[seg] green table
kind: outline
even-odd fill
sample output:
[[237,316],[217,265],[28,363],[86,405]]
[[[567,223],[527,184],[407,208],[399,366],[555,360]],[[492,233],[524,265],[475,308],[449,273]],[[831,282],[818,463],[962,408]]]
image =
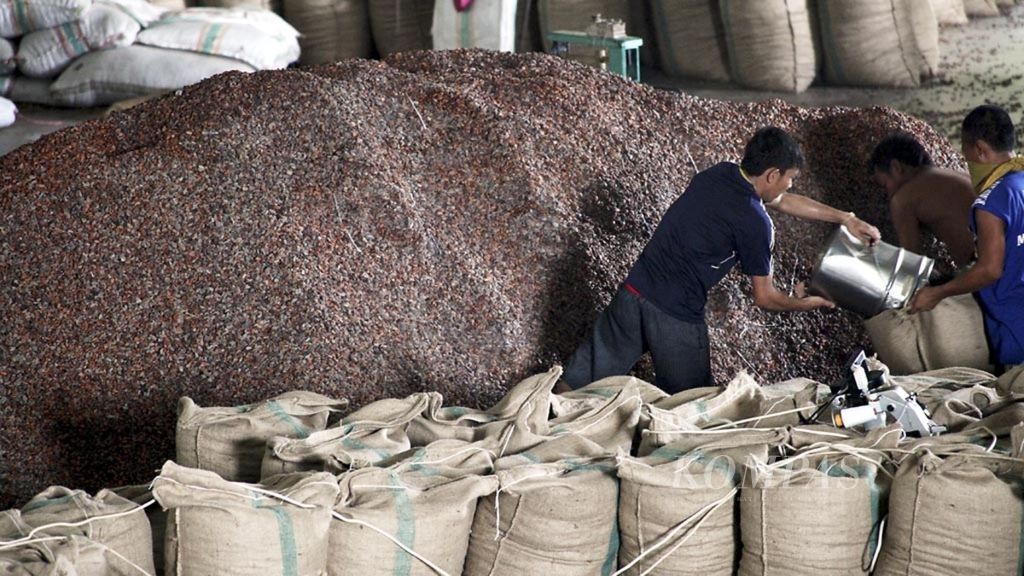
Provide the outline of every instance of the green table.
[[590,36],[582,32],[561,30],[548,33],[548,40],[552,42],[552,52],[556,54],[563,54],[568,51],[570,45],[578,45],[605,49],[608,56],[607,67],[609,71],[640,82],[640,62],[639,49],[643,44],[643,39],[639,37],[627,36],[608,38]]

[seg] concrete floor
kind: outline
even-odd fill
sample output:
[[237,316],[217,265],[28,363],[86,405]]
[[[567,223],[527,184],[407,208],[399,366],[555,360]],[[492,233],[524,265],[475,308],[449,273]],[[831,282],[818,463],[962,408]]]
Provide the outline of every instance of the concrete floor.
[[[972,19],[967,25],[942,28],[940,32],[940,75],[916,89],[854,88],[816,85],[801,94],[750,91],[733,85],[691,82],[667,77],[654,70],[643,70],[644,82],[661,88],[677,90],[704,97],[740,101],[759,101],[776,97],[804,107],[835,106],[865,107],[883,105],[914,115],[928,122],[958,146],[958,124],[969,110],[982,103],[994,103],[1006,108],[1020,128],[1024,130],[1024,119],[1020,114],[1024,106],[1024,5],[1010,9],[1005,17]],[[46,134],[77,123],[101,116],[106,109],[58,109],[22,104],[17,121],[13,126],[0,130],[0,156]]]

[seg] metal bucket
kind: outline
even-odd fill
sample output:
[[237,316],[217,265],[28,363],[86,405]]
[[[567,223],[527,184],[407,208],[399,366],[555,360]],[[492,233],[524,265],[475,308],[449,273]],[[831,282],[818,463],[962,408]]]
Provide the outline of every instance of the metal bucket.
[[847,231],[843,225],[830,238],[812,273],[809,292],[831,299],[837,306],[871,317],[885,310],[901,308],[906,305],[918,289],[927,283],[934,264],[932,259],[883,242],[869,248]]

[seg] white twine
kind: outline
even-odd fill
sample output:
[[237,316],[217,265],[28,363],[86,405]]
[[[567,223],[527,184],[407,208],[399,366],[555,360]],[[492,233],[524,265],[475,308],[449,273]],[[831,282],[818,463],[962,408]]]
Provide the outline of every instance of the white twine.
[[389,533],[370,523],[353,518],[348,518],[336,511],[331,510],[332,517],[346,523],[354,524],[364,526],[373,530],[390,540],[411,556],[420,561],[436,573],[442,576],[450,576],[449,574],[426,558],[416,552],[395,538]]
[[648,568],[641,576],[648,574],[664,560],[670,556],[695,533],[702,523],[716,510],[727,502],[731,501],[738,492],[738,488],[733,488],[730,492],[720,499],[705,506],[679,523],[647,549],[642,552],[628,564],[612,574],[612,576],[618,576],[628,571],[635,565],[649,555],[655,552],[670,542],[681,531],[688,526],[695,520],[699,519],[692,527],[691,531]]
[[[968,412],[972,412],[980,419],[984,418],[984,414],[980,408],[973,404],[957,398],[949,398],[944,403],[951,412],[962,416],[966,416]],[[962,412],[958,411],[951,407],[954,405],[959,405],[960,407],[967,408],[967,410]]]
[[769,472],[789,465],[794,462],[814,456],[847,455],[869,462],[891,479],[895,476],[887,470],[876,461],[862,455],[862,453],[868,453],[891,461],[893,460],[885,451],[871,448],[846,446],[835,444],[817,444],[809,447],[793,457],[770,464],[756,463],[760,471]]
[[112,548],[100,542],[92,541],[94,543],[110,552],[140,573],[145,576],[154,576]]
[[511,440],[513,434],[516,427],[516,423],[512,423],[506,430],[505,435],[506,436],[498,455],[499,458],[503,456]]
[[427,126],[425,123],[423,118],[415,102],[408,95],[407,98],[412,106],[412,107],[416,114],[419,119],[423,129],[426,130]]
[[404,463],[410,466],[432,465],[441,464],[449,460],[457,457],[467,452],[477,451],[485,453],[489,457],[488,460],[493,469],[494,460],[497,457],[493,451],[480,447],[471,446],[462,449],[450,455],[434,461],[411,461]]
[[750,422],[757,422],[767,417],[772,417],[804,412],[812,407],[803,407],[801,408],[792,409],[770,414],[762,415],[755,417],[732,421],[731,421],[708,428],[710,430],[715,430],[730,427],[734,427],[739,424]]
[[60,527],[72,528],[82,526],[96,521],[116,518],[128,515],[144,509],[156,501],[151,499],[144,504],[129,510],[108,514],[94,516],[74,523],[57,522],[33,528],[25,537],[0,544],[0,550],[11,548],[35,542],[57,539],[62,539],[67,537],[60,537],[41,539],[33,539],[34,535],[38,532],[44,531],[51,528]]
[[874,573],[876,563],[882,548],[884,529],[886,523],[887,517],[883,517],[879,525],[879,531],[876,546],[870,565],[868,572],[869,574]]
[[495,493],[495,505],[496,527],[494,540],[498,540],[501,538],[500,529],[500,496],[501,492],[521,482],[535,478],[549,476],[548,472],[542,471],[539,473],[526,476],[504,485],[500,486]]

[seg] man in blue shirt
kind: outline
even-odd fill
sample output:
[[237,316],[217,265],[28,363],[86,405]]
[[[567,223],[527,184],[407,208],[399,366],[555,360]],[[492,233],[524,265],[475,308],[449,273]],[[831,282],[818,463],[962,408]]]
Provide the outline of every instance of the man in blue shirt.
[[803,196],[786,193],[805,161],[797,142],[781,128],[771,127],[759,129],[747,143],[741,164],[722,162],[697,174],[682,195],[670,207],[609,306],[597,320],[589,338],[582,343],[567,364],[562,379],[573,389],[608,376],[626,374],[646,351],[652,354],[658,387],[672,394],[692,387],[712,385],[707,327],[703,316],[708,293],[738,262],[743,272],[752,277],[754,304],[769,310],[805,310],[835,306],[827,299],[805,295],[802,282],[796,288],[794,298],[775,288],[772,273],[773,222],[765,210],[765,205],[798,217],[843,224],[864,241],[872,244],[880,238],[878,230],[849,212],[843,212]]
[[1015,154],[1015,135],[1013,123],[1006,111],[994,105],[983,105],[972,110],[964,119],[961,130],[961,146],[978,196],[973,205],[970,216],[970,226],[976,237],[977,263],[963,274],[940,286],[927,286],[919,290],[910,303],[910,312],[931,310],[942,298],[976,291],[981,301],[988,339],[996,362],[1003,365],[1024,364],[1024,160]]

